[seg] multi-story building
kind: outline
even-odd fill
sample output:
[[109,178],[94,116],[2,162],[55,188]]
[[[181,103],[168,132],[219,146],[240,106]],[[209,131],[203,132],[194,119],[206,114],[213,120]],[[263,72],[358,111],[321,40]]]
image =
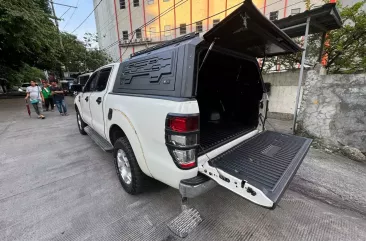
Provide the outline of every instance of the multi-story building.
[[[94,0],[94,6],[98,6],[95,11],[95,16],[100,48],[106,50],[115,62],[128,58],[130,54],[164,41],[192,32],[198,32],[203,33],[210,29],[238,7],[244,0],[102,0]],[[286,17],[305,11],[308,6],[319,6],[324,4],[323,0],[313,0],[309,1],[299,0],[252,0],[255,4],[263,13],[269,19],[274,20]]]

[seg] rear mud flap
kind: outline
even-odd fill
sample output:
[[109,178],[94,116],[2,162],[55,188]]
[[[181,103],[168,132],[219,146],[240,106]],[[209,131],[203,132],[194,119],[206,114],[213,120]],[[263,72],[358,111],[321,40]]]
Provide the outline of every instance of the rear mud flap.
[[200,166],[199,171],[213,179],[220,185],[249,200],[254,203],[267,208],[274,208],[279,201],[290,182],[304,159],[312,141],[311,139],[269,131],[265,131],[242,142]]

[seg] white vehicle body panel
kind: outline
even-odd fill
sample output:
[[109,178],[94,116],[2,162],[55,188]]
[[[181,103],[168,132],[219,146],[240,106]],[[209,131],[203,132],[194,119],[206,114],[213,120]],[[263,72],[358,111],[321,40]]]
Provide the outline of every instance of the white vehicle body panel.
[[[105,104],[114,111],[112,120],[107,120],[106,127],[108,131],[112,125],[116,124],[122,128],[125,133],[129,132],[134,138],[129,139],[134,151],[136,157],[139,163],[146,163],[141,168],[145,173],[162,182],[175,188],[179,188],[179,184],[180,180],[190,178],[197,176],[198,168],[187,170],[182,170],[176,167],[169,153],[165,144],[165,120],[168,113],[173,113],[192,114],[199,113],[198,105],[197,101],[191,101],[179,102],[175,101],[140,97],[121,95],[115,95],[109,94]],[[109,132],[107,138],[110,139]]]

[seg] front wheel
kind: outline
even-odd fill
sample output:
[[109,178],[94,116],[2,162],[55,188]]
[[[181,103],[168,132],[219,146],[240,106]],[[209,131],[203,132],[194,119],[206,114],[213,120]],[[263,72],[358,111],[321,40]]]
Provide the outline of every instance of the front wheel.
[[147,177],[142,171],[139,166],[131,146],[127,138],[122,136],[121,138],[117,139],[114,145],[115,167],[121,184],[125,191],[130,194],[134,195],[142,192],[145,186],[147,181]]
[[79,112],[77,110],[76,115],[77,119],[77,123],[80,134],[85,135],[87,134],[84,129],[87,125],[82,119]]

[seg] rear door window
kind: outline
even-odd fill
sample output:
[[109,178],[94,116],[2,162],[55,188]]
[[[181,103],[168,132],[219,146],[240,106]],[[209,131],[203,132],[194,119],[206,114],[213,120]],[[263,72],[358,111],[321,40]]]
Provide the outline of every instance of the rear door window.
[[103,69],[99,71],[99,75],[97,84],[95,90],[98,91],[102,91],[106,89],[108,81],[112,68],[110,66],[109,68]]
[[84,92],[90,92],[94,90],[96,86],[97,81],[97,77],[99,72],[96,72],[92,74],[92,75],[86,84],[84,88]]

